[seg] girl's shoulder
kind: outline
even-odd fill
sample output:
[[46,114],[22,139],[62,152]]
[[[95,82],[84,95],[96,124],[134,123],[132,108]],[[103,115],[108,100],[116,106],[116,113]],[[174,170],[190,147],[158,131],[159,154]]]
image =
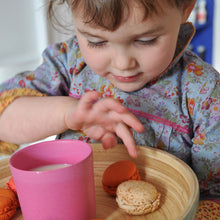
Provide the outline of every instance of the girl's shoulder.
[[47,47],[43,52],[43,56],[47,56],[48,54],[53,57],[63,56],[68,58],[69,57],[76,59],[77,59],[81,57],[80,53],[81,54],[78,43],[77,39],[74,35],[73,37],[64,41],[52,44]]
[[56,67],[58,65],[64,66],[68,71],[72,68],[75,68],[79,66],[84,67],[85,65],[85,63],[81,54],[77,39],[74,35],[72,38],[65,40],[67,41],[60,42],[53,44],[49,45],[44,51],[42,55],[45,61],[53,63],[55,63]]
[[220,95],[220,75],[214,67],[208,63],[204,61],[194,53],[190,51],[185,51],[181,61],[180,61],[178,69],[179,76],[177,77],[177,81],[179,84],[181,91],[182,95],[195,100],[200,103],[202,99],[203,100],[207,99],[210,97],[218,98]]
[[220,74],[219,73],[212,65],[208,63],[203,60],[193,52],[188,50],[186,50],[183,55],[184,71],[187,77],[188,76],[194,76],[195,78],[206,79],[212,77],[216,78],[220,78]]
[[220,75],[218,71],[210,64],[204,61],[194,53],[186,50],[182,58],[181,69],[182,80],[189,85],[193,87],[203,87],[208,85],[214,87],[220,83]]

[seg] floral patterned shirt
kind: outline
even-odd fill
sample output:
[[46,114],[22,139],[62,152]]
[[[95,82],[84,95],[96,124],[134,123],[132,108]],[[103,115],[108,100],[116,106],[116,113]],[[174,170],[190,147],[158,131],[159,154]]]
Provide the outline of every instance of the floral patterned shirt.
[[[124,92],[114,86],[106,79],[101,77],[95,73],[86,64],[81,55],[76,36],[64,42],[49,46],[43,53],[44,61],[35,71],[29,71],[18,74],[13,78],[0,85],[0,94],[4,94],[12,90],[32,89],[49,96],[71,96],[78,99],[87,91],[92,90],[100,91],[100,98],[110,97],[118,100],[132,112],[142,122],[146,130],[142,133],[133,132],[134,137],[137,145],[145,145],[165,150],[181,159],[190,165],[196,174],[199,180],[201,192],[213,195],[220,196],[220,75],[215,69],[205,62],[192,52],[186,49],[194,33],[194,29],[190,23],[186,23],[181,26],[177,47],[174,59],[161,77],[145,85],[142,89],[132,92]],[[77,139],[89,142],[95,142],[80,131],[67,130],[67,131],[57,136],[61,139]],[[0,105],[4,106],[4,100],[0,99]]]

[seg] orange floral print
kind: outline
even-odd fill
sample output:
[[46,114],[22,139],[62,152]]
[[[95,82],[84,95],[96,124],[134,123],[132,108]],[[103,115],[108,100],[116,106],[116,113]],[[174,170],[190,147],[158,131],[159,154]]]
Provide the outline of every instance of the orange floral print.
[[220,111],[220,104],[214,104],[211,109],[211,112],[215,114],[218,114]]
[[67,51],[67,47],[66,43],[62,43],[62,46],[59,51],[62,53],[66,53]]
[[78,65],[77,67],[75,64],[75,66],[69,69],[69,73],[72,74],[78,75],[85,65],[85,64],[82,60]]
[[192,62],[186,66],[187,73],[189,73],[193,72],[195,75],[200,76],[203,74],[203,69],[201,65],[197,65],[196,62],[192,61],[194,62]]
[[77,53],[77,57],[78,59],[82,57],[80,50],[78,50]]
[[36,74],[33,73],[29,74],[27,77],[26,75],[26,80],[33,81],[35,76],[35,75]]
[[106,85],[101,86],[100,91],[100,97],[102,98],[106,97],[110,98],[114,98],[115,99],[121,103],[123,103],[123,100],[119,97],[117,97],[115,98],[114,86],[112,84],[107,87]]
[[202,111],[204,109],[208,110],[210,108],[210,104],[214,101],[213,100],[212,98],[207,98],[202,104]]
[[159,141],[157,145],[157,148],[163,150],[167,147],[166,146],[164,142],[163,141]]
[[103,99],[103,97],[107,97],[114,98],[115,94],[113,88],[114,88],[113,85],[109,85],[108,87],[105,85],[103,85],[100,90],[100,95]]
[[188,101],[189,112],[192,117],[193,113],[195,105],[195,99],[194,98],[190,99],[192,98],[188,98],[187,102]]
[[200,136],[195,137],[193,141],[194,144],[197,145],[204,145],[204,142],[203,142],[206,138],[205,137],[205,133],[201,133],[201,134],[198,135]]

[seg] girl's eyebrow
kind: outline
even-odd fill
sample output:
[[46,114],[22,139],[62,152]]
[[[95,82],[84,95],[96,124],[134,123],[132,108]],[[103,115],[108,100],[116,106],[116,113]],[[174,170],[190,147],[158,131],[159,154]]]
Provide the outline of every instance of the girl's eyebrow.
[[159,26],[157,27],[156,27],[145,32],[138,34],[134,35],[137,36],[142,36],[155,34],[162,31],[164,29],[163,26]]
[[[163,26],[159,26],[155,27],[147,31],[142,33],[134,34],[133,37],[139,37],[149,35],[155,34],[159,32],[163,31],[164,27],[163,29]],[[89,37],[99,38],[103,38],[103,37],[96,34],[93,34],[83,30],[81,30],[77,28],[77,31],[83,35]]]
[[85,36],[97,38],[103,38],[101,36],[90,33],[86,31],[81,30],[77,28],[77,31],[81,34]]

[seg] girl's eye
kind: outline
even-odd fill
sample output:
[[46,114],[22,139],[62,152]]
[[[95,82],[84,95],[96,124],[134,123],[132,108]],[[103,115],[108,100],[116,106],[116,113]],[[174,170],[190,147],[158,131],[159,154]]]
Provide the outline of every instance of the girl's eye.
[[157,38],[153,38],[151,39],[142,39],[136,40],[136,42],[142,45],[153,45],[155,42],[156,44]]
[[100,47],[105,46],[107,42],[105,41],[93,42],[88,40],[88,46],[92,48]]

